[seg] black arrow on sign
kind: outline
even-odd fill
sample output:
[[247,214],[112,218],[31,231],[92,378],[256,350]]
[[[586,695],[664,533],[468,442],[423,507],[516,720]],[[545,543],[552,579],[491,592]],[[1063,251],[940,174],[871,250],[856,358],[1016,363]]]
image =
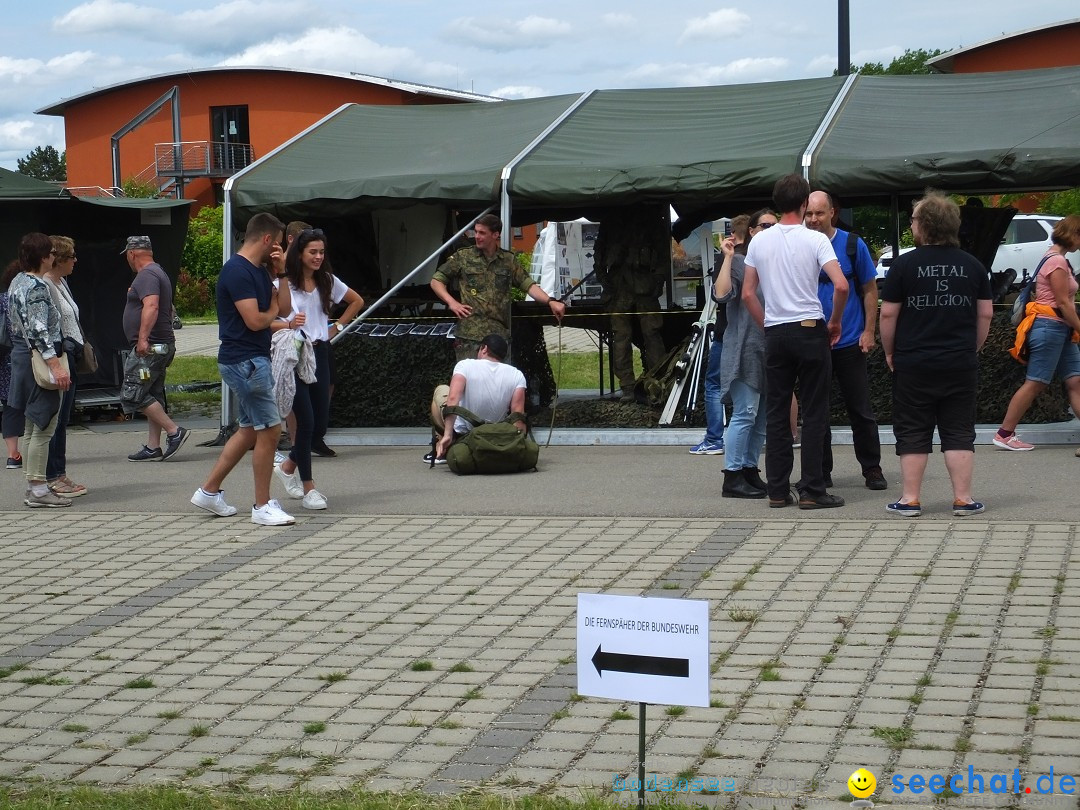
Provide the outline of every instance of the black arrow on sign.
[[689,678],[689,659],[604,652],[599,644],[591,660],[601,678],[604,670],[649,675]]

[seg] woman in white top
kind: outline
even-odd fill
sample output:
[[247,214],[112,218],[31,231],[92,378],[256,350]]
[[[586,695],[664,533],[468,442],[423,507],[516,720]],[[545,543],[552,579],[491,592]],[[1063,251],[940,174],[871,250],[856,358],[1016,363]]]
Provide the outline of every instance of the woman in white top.
[[[288,457],[274,471],[282,481],[290,497],[303,498],[303,507],[310,509],[326,509],[326,498],[315,488],[311,468],[312,437],[325,434],[329,419],[330,389],[329,340],[339,334],[364,306],[362,297],[333,275],[330,262],[326,255],[326,237],[321,229],[304,229],[288,248],[285,265],[292,298],[292,310],[287,322],[288,327],[302,333],[312,344],[315,358],[316,378],[312,384],[305,383],[297,376],[293,410],[296,420],[296,438]],[[345,302],[347,308],[339,321],[330,324],[328,315],[334,304]]]
[[76,380],[75,365],[85,342],[79,319],[79,310],[65,278],[72,274],[77,260],[74,240],[65,236],[49,236],[54,252],[53,267],[45,272],[43,278],[52,287],[54,300],[60,312],[60,329],[65,351],[71,358],[71,386],[62,395],[55,431],[50,441],[46,470],[46,478],[50,489],[57,494],[67,498],[79,497],[88,493],[85,485],[73,482],[66,474],[66,429],[71,419],[76,393]]

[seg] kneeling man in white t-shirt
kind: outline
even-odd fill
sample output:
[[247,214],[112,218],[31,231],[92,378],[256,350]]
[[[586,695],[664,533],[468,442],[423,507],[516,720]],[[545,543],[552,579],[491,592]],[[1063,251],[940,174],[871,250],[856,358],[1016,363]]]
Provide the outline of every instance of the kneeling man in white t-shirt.
[[[439,436],[434,453],[436,465],[445,463],[446,452],[455,439],[469,432],[473,426],[459,415],[448,421],[443,416],[444,406],[461,406],[487,422],[498,422],[511,413],[525,413],[526,380],[521,371],[503,362],[508,353],[507,340],[495,333],[486,336],[481,342],[476,358],[459,361],[455,366],[450,384],[436,387],[431,405],[431,417],[435,434]],[[525,422],[519,421],[515,425],[521,430],[526,430]],[[427,464],[433,460],[430,451],[423,459]]]

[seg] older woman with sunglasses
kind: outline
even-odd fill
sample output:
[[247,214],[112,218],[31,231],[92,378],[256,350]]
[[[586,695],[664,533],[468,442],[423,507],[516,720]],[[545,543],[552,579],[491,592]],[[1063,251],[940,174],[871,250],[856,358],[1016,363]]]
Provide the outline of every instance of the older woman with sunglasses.
[[[61,363],[62,347],[59,310],[54,303],[51,290],[43,275],[52,268],[55,252],[49,237],[41,233],[29,233],[20,242],[18,256],[21,271],[13,280],[9,289],[9,302],[14,343],[11,354],[12,374],[9,403],[25,413],[25,467],[28,486],[24,502],[30,508],[70,506],[71,500],[52,492],[46,481],[48,446],[56,427],[62,392],[71,387],[71,377],[67,367]],[[55,381],[57,390],[39,387],[32,368],[32,350],[39,352]]]
[[[327,509],[327,500],[315,487],[311,467],[312,439],[324,435],[329,421],[330,393],[330,339],[339,334],[356,316],[365,304],[362,297],[334,275],[326,250],[326,237],[322,229],[303,229],[289,247],[285,262],[285,276],[280,283],[289,283],[293,310],[285,322],[286,327],[294,330],[311,342],[315,361],[315,381],[307,384],[297,374],[293,410],[296,420],[296,438],[288,457],[274,470],[290,497],[301,498],[303,507],[309,509]],[[344,302],[347,309],[337,322],[329,324],[329,313],[334,305]]]
[[[49,236],[54,252],[54,260],[51,268],[43,276],[53,289],[53,299],[59,310],[62,341],[72,363],[76,363],[86,342],[79,319],[79,308],[65,279],[72,274],[77,260],[74,241],[67,236]],[[55,431],[50,441],[46,473],[49,489],[67,499],[87,494],[86,486],[75,482],[67,476],[66,429],[72,416],[76,393],[76,376],[72,367],[71,386],[63,393]]]

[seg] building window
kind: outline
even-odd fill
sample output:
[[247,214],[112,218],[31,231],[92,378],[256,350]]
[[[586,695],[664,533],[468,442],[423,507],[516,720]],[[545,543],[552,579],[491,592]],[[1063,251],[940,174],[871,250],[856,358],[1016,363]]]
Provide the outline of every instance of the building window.
[[523,229],[520,227],[512,227],[512,235],[514,239],[519,239],[523,238]]

